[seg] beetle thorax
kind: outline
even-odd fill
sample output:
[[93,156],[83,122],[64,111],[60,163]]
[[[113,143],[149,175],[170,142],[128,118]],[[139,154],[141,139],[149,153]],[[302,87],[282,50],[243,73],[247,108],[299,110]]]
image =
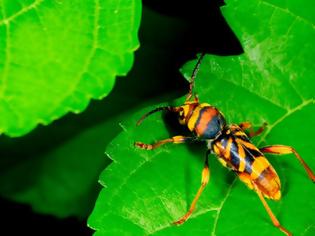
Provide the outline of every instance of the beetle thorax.
[[185,123],[190,131],[194,132],[197,136],[203,139],[213,139],[219,135],[225,126],[226,124],[224,117],[220,111],[216,108],[206,103],[196,104],[192,107],[191,104],[185,105],[184,112],[185,118]]

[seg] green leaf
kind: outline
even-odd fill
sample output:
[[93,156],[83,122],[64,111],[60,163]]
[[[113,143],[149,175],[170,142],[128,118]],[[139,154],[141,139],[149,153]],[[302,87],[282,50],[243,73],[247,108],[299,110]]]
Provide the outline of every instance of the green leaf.
[[116,75],[125,75],[131,67],[133,62],[133,51],[139,46],[137,35],[141,13],[139,0],[125,0],[117,2],[113,0],[99,1],[69,1],[37,0],[31,1],[5,0],[0,3],[0,54],[0,133],[5,133],[11,136],[20,136],[28,132],[38,124],[47,124],[69,112],[78,113],[85,109],[91,98],[99,99],[107,95],[112,90]]
[[[110,161],[104,154],[106,145],[122,130],[118,125],[121,120],[134,112],[134,107],[146,103],[146,107],[150,98],[150,105],[155,103],[153,98],[159,95],[159,102],[161,98],[160,93],[166,94],[186,82],[182,80],[180,84],[175,84],[165,87],[168,77],[160,78],[167,73],[175,49],[165,51],[164,45],[175,45],[180,34],[174,31],[182,28],[183,23],[173,18],[171,19],[157,14],[145,8],[143,12],[144,17],[149,24],[142,26],[142,34],[150,35],[149,39],[145,37],[142,40],[142,46],[137,53],[137,58],[130,73],[125,77],[117,78],[114,90],[105,98],[100,101],[92,101],[86,110],[79,115],[69,114],[47,126],[40,126],[25,136],[16,138],[0,137],[0,192],[1,196],[26,204],[30,204],[33,210],[40,213],[52,214],[58,217],[76,216],[82,219],[87,217],[92,210],[101,187],[97,182],[100,173]],[[155,58],[163,62],[158,74],[153,71],[156,67]],[[154,37],[154,33],[161,31],[170,33],[165,37]],[[150,83],[143,83],[143,78],[149,78]],[[151,25],[155,22],[159,22],[158,28]],[[170,98],[163,98],[167,101],[175,97],[174,93]],[[155,38],[153,43],[151,37]]]
[[[146,119],[140,127],[135,127],[136,121],[145,113],[155,107],[151,107],[135,113],[127,122],[122,124],[123,132],[107,147],[107,152],[113,163],[105,169],[100,177],[100,182],[104,187],[99,196],[88,222],[89,226],[97,231],[95,235],[263,235],[284,235],[281,231],[273,226],[258,197],[236,178],[234,174],[223,168],[215,158],[210,158],[211,181],[202,195],[192,216],[185,224],[177,227],[171,224],[186,212],[200,184],[200,179],[206,148],[206,144],[166,145],[152,151],[141,150],[134,147],[134,140],[150,143],[182,133],[167,117],[162,118],[160,114],[155,114]],[[239,56],[221,57],[208,55],[204,59],[196,80],[196,90],[201,101],[211,103],[222,110],[230,124],[250,120],[255,126],[259,126],[264,122],[268,122],[268,127],[263,134],[252,140],[258,147],[267,144],[282,144],[294,146],[314,171],[314,146],[311,129],[315,124],[314,87],[311,80],[315,75],[315,70],[311,64],[314,60],[315,50],[311,45],[314,34],[314,20],[307,10],[298,9],[292,0],[284,7],[277,2],[262,1],[250,3],[229,0],[223,10],[225,16],[242,42],[245,53]],[[315,209],[315,194],[314,185],[308,178],[302,167],[293,155],[276,156],[266,155],[277,171],[282,182],[282,198],[279,202],[267,201],[273,211],[283,225],[295,235],[314,235],[315,229],[313,213]],[[184,65],[183,72],[189,78],[196,61]],[[171,104],[181,104],[185,98],[181,98]]]

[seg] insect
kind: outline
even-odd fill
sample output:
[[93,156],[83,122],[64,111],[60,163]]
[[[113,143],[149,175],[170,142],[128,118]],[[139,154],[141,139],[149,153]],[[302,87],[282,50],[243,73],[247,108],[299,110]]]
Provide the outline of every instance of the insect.
[[[274,226],[287,235],[293,235],[283,226],[282,226],[268,205],[265,199],[279,200],[281,197],[281,186],[279,177],[272,165],[268,161],[263,153],[280,154],[294,154],[304,168],[311,180],[315,183],[315,176],[310,168],[293,147],[281,145],[273,145],[260,148],[251,143],[250,138],[259,134],[264,130],[265,125],[254,131],[251,126],[251,122],[243,122],[238,125],[234,124],[228,125],[223,115],[218,108],[206,103],[200,103],[198,98],[194,91],[194,82],[204,54],[201,54],[192,73],[189,88],[189,92],[183,105],[175,107],[169,106],[159,107],[143,115],[137,123],[139,126],[145,118],[154,113],[160,111],[165,111],[172,112],[177,114],[179,123],[188,127],[192,134],[191,136],[184,136],[180,135],[158,141],[152,144],[147,144],[140,142],[135,142],[135,146],[142,149],[151,150],[159,147],[167,143],[179,144],[191,141],[204,141],[207,145],[207,151],[203,169],[202,170],[201,184],[186,214],[178,220],[173,223],[177,225],[184,223],[194,211],[197,202],[204,189],[209,181],[210,173],[208,160],[209,154],[214,154],[222,165],[234,171],[241,181],[245,183],[248,187],[256,192],[268,214]],[[248,135],[245,131],[249,131]]]

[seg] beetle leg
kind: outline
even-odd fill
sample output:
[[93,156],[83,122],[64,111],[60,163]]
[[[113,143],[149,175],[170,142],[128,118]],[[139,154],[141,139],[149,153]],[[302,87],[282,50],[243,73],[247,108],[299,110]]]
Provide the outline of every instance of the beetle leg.
[[292,232],[291,234],[287,229],[282,226],[276,217],[273,213],[266,201],[262,193],[259,189],[257,185],[252,180],[252,183],[258,196],[260,199],[270,218],[275,227],[279,228],[280,230],[288,236],[292,236]]
[[202,171],[201,185],[191,204],[189,209],[185,215],[178,220],[172,223],[178,225],[179,225],[185,222],[190,216],[194,210],[197,202],[203,191],[209,181],[210,176],[210,172],[208,162],[208,157],[210,153],[210,150],[207,150],[206,157],[203,170]]
[[249,130],[249,137],[252,137],[260,135],[264,130],[266,128],[267,124],[266,122],[259,128],[255,131],[254,130],[252,127],[252,126],[251,122],[243,122],[239,124],[239,126],[242,130],[246,131],[244,130]]
[[289,146],[279,145],[274,145],[270,146],[267,146],[259,149],[263,152],[265,153],[278,154],[278,155],[285,154],[294,154],[295,156],[300,162],[304,168],[308,175],[310,179],[314,182],[315,182],[315,176],[313,172],[310,168],[302,158],[296,151],[295,149]]
[[151,150],[159,147],[167,143],[173,143],[175,144],[184,143],[188,141],[191,141],[195,139],[195,137],[187,137],[179,135],[180,136],[175,136],[170,138],[158,141],[156,143],[152,144],[147,144],[140,142],[135,142],[135,146],[136,146],[142,149]]

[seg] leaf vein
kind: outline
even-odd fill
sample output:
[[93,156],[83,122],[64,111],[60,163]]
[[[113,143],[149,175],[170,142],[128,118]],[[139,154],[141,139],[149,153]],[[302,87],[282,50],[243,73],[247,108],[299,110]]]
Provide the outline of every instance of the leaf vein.
[[315,28],[315,25],[307,19],[301,16],[297,15],[293,12],[291,11],[287,8],[283,8],[274,4],[271,3],[264,0],[260,0],[261,3],[274,8],[286,13],[300,20],[309,25],[311,25],[312,28]]
[[[150,160],[147,155],[146,157],[145,154],[141,154],[139,155],[143,157],[137,166],[123,179],[120,185],[116,186],[115,190],[112,194],[112,197],[109,203],[111,203],[114,197],[116,197],[119,193],[122,188],[122,187],[126,185],[129,178],[132,176],[140,169],[146,164],[150,163],[159,152],[157,152],[152,155],[150,155]],[[115,161],[110,165],[118,164],[120,162]]]
[[[9,25],[5,25],[6,29],[6,37],[5,50],[4,48],[5,54],[5,58],[3,68],[3,75],[1,80],[0,97],[3,98],[4,98],[4,94],[6,89],[9,66],[11,60],[10,51],[10,30]],[[3,8],[2,9],[3,15],[5,15]]]
[[[90,65],[93,57],[95,53],[99,46],[98,47],[99,27],[99,12],[101,8],[99,0],[95,0],[94,3],[94,18],[93,29],[92,36],[93,34],[92,45],[89,54],[88,54],[80,72],[78,74],[74,82],[69,89],[68,93],[61,99],[61,102],[57,103],[56,103],[58,108],[58,104],[61,104],[66,100],[72,96],[74,96],[74,90],[75,92],[78,85],[81,80],[83,75],[87,72]],[[67,108],[70,109],[70,108],[71,107]],[[87,96],[89,95],[88,93]]]
[[236,176],[233,181],[229,187],[226,193],[226,195],[219,205],[216,217],[214,221],[213,230],[212,228],[211,236],[215,236],[216,235],[216,231],[218,223],[219,217],[221,213],[221,211],[225,203],[230,195],[232,189],[237,179]]
[[0,21],[0,26],[3,25],[7,25],[18,17],[37,7],[45,1],[43,0],[35,0],[33,3],[28,6],[22,8],[21,10],[14,14],[8,17],[1,20]]
[[261,137],[259,141],[258,142],[258,147],[262,142],[266,141],[266,137],[269,135],[273,128],[283,121],[285,119],[296,112],[297,111],[308,105],[312,103],[315,103],[315,99],[310,99],[303,102],[299,105],[290,110],[286,113],[280,117],[273,123],[267,129]]

